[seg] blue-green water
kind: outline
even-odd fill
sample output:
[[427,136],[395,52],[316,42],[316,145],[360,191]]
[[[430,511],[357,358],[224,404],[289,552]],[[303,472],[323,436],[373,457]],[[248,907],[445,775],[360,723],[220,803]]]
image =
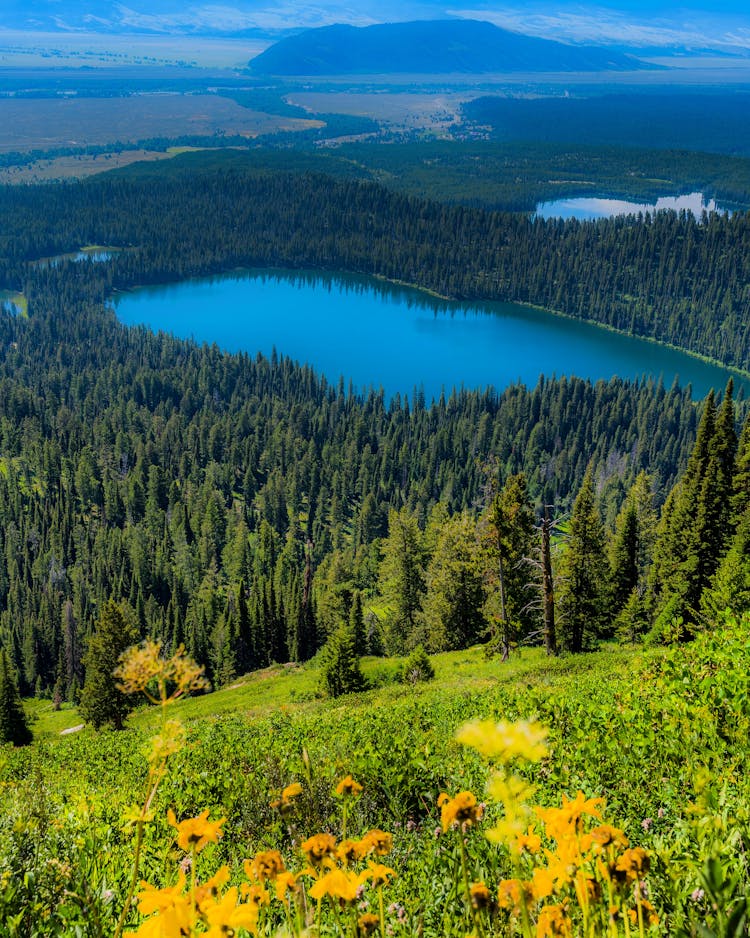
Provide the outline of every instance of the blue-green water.
[[503,388],[519,380],[533,387],[541,374],[552,376],[573,375],[593,379],[659,377],[669,386],[677,375],[683,385],[690,381],[697,396],[724,387],[730,372],[685,354],[639,339],[620,335],[595,326],[523,306],[501,303],[464,304],[437,299],[416,290],[357,275],[257,270],[140,289],[115,297],[116,314],[127,325],[141,324],[187,338],[213,343],[228,351],[285,355],[312,366],[334,383],[342,376],[357,389],[382,387],[388,396],[422,387],[428,400],[454,388]]
[[706,199],[702,193],[695,192],[677,197],[662,197],[651,203],[639,203],[607,197],[594,197],[566,198],[553,201],[539,203],[536,208],[536,214],[543,218],[555,218],[589,220],[629,214],[635,215],[667,210],[679,212],[683,210],[692,212],[699,220],[704,212],[727,212],[712,199]]

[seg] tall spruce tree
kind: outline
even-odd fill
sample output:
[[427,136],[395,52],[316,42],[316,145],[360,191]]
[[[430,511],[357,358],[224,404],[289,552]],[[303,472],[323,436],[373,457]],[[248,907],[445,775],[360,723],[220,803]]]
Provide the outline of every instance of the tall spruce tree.
[[427,571],[428,588],[424,604],[423,615],[427,646],[432,652],[465,648],[477,642],[485,635],[486,623],[484,612],[485,593],[475,524],[468,514],[462,513],[449,519],[443,527]]
[[23,746],[29,744],[32,740],[32,734],[28,724],[10,662],[7,653],[3,647],[0,651],[0,744],[9,743],[15,746]]
[[684,636],[689,635],[698,620],[702,594],[707,589],[725,551],[730,530],[732,480],[737,442],[734,426],[733,384],[730,378],[720,409],[717,413],[713,391],[707,396],[695,443],[684,474],[667,498],[654,553],[654,565],[650,585],[656,631],[660,631],[672,621],[682,620]]
[[405,507],[398,511],[392,510],[389,515],[389,533],[383,544],[383,558],[380,569],[380,579],[381,591],[390,610],[386,627],[386,645],[389,653],[400,653],[409,644],[416,632],[426,588],[425,568],[426,556],[422,534],[415,515]]
[[481,521],[485,551],[485,578],[488,596],[485,611],[492,630],[491,643],[506,659],[513,644],[532,631],[538,623],[538,611],[530,601],[534,585],[531,581],[528,559],[534,551],[534,512],[529,498],[526,477],[521,473],[510,477],[502,489],[492,500]]
[[566,549],[562,559],[563,581],[559,604],[561,615],[559,620],[558,633],[563,647],[569,652],[579,652],[591,649],[605,632],[608,621],[609,572],[605,549],[604,529],[596,502],[592,471],[589,467],[574,503],[568,529]]
[[112,600],[108,600],[101,612],[94,632],[89,639],[84,661],[86,672],[79,708],[82,718],[97,729],[109,724],[116,729],[122,729],[125,718],[133,706],[132,697],[124,694],[118,689],[114,673],[121,654],[138,639],[137,631],[119,605]]
[[652,481],[647,473],[641,472],[628,493],[615,523],[615,529],[609,551],[611,586],[611,613],[618,617],[618,629],[631,640],[645,625],[645,611],[642,607],[646,578],[653,548],[657,519],[653,503]]
[[744,425],[738,444],[732,482],[731,509],[733,524],[734,528],[739,525],[741,517],[750,505],[750,411]]
[[356,648],[356,638],[350,623],[341,625],[328,640],[321,653],[321,680],[324,688],[330,697],[338,697],[344,694],[353,693],[366,689],[367,683],[361,670],[360,661]]

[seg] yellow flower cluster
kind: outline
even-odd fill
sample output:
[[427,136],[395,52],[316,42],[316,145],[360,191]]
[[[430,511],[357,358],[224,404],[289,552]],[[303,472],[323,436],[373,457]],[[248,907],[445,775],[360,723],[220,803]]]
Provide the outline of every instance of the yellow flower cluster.
[[441,821],[443,832],[447,831],[454,826],[459,826],[464,829],[476,825],[483,817],[484,809],[482,805],[478,803],[475,795],[469,791],[463,791],[451,798],[445,793],[441,793],[438,799],[438,805],[441,809]]
[[[307,934],[310,923],[305,896],[316,901],[319,912],[323,898],[333,902],[335,910],[344,905],[352,909],[368,887],[377,891],[381,914],[365,913],[356,919],[356,935],[367,936],[384,927],[382,890],[396,873],[378,860],[392,850],[392,836],[383,830],[372,829],[357,840],[337,841],[332,833],[317,833],[303,842],[300,849],[309,865],[297,873],[289,871],[279,850],[263,850],[244,862],[245,882],[229,888],[230,870],[226,865],[204,883],[187,882],[185,873],[180,871],[176,884],[158,889],[142,881],[137,906],[144,920],[136,931],[130,932],[133,938],[196,938],[200,935],[212,938],[230,938],[243,930],[255,935],[266,932],[268,924],[261,920],[262,909],[271,905],[274,896],[281,903],[286,915],[288,934]],[[190,868],[194,871],[196,858],[206,845],[220,840],[225,819],[212,821],[207,810],[196,817],[178,821],[173,811],[168,810],[168,821],[175,829],[175,839],[179,847],[191,855]],[[280,803],[290,804],[302,791],[301,785],[294,783],[284,790]],[[353,780],[349,777],[342,785],[350,788]]]
[[291,812],[294,807],[296,800],[303,790],[302,785],[298,782],[294,782],[284,788],[280,798],[273,800],[270,804],[271,808],[279,810],[284,818]]
[[167,704],[189,693],[207,690],[209,686],[202,667],[197,665],[187,654],[182,645],[169,657],[164,657],[161,642],[157,640],[147,639],[139,645],[132,646],[123,653],[113,675],[119,680],[118,687],[123,693],[131,694],[141,692],[154,703]]
[[511,723],[501,721],[497,723],[487,720],[476,720],[466,724],[457,731],[456,736],[457,741],[475,749],[486,758],[498,760],[505,763],[517,758],[535,762],[547,755],[546,739],[547,735],[546,729],[537,723],[522,721]]
[[222,835],[221,826],[225,823],[226,817],[216,821],[208,821],[209,810],[205,810],[197,817],[178,822],[173,811],[169,809],[167,815],[169,824],[177,829],[176,839],[179,847],[184,850],[199,853],[209,843],[215,843]]
[[132,935],[138,938],[179,938],[200,933],[211,938],[225,938],[242,928],[256,935],[260,907],[268,903],[268,894],[264,891],[256,891],[241,902],[239,887],[224,888],[230,879],[229,867],[223,866],[205,883],[187,887],[185,874],[180,872],[177,883],[173,886],[158,889],[143,881],[138,898],[138,907],[141,915],[149,916]]
[[[515,876],[499,883],[495,901],[484,883],[466,884],[468,902],[482,935],[481,916],[504,914],[516,922],[521,932],[529,935],[534,927],[537,938],[564,938],[579,934],[590,936],[618,934],[618,922],[623,921],[626,935],[631,922],[637,924],[642,937],[646,928],[658,925],[658,916],[646,897],[644,880],[650,861],[644,848],[630,846],[624,831],[602,822],[604,799],[587,797],[580,790],[572,800],[564,796],[560,807],[529,807],[535,787],[512,770],[516,762],[535,762],[547,755],[546,730],[534,723],[522,722],[515,724],[474,721],[459,729],[457,739],[496,763],[488,784],[488,793],[502,807],[502,816],[486,836],[508,848]],[[461,823],[464,828],[476,823],[477,800],[469,791],[450,799],[442,794],[439,800],[443,830]],[[461,847],[466,864],[466,851],[462,840]]]

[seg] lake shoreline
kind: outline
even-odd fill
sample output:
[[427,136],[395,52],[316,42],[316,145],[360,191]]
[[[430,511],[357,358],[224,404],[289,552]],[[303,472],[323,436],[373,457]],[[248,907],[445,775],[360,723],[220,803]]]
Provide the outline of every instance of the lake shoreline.
[[[744,396],[750,396],[750,373],[664,342],[530,303],[446,297],[407,282],[375,275],[317,268],[237,267],[213,274],[116,290],[110,294],[111,309],[123,325],[137,325],[221,347],[228,352],[271,353],[274,348],[286,357],[307,364],[331,381],[342,377],[364,391],[382,386],[388,396],[421,387],[434,400],[456,388],[503,388],[518,382],[532,388],[541,377],[575,376],[596,382],[616,375],[625,380],[661,380],[668,388],[676,379],[680,386],[692,385],[694,399],[701,400],[711,387],[721,392],[731,376]],[[218,312],[207,318],[210,307]]]
[[[334,278],[339,277],[353,276],[419,293],[424,296],[450,304],[464,305],[470,309],[487,316],[493,316],[492,311],[482,309],[482,305],[495,303],[521,307],[574,323],[584,324],[614,335],[646,342],[656,347],[687,356],[708,366],[725,370],[742,381],[750,381],[750,370],[727,364],[698,352],[646,335],[626,331],[596,320],[575,316],[560,310],[520,300],[503,301],[481,298],[463,298],[447,296],[425,287],[400,279],[389,278],[384,275],[324,268],[299,268],[267,266],[262,268],[241,266],[210,274],[200,275],[181,280],[173,280],[112,290],[111,299],[120,296],[134,295],[140,291],[202,281],[213,278],[221,279],[237,274],[254,277],[264,272],[272,272],[282,276],[300,274],[317,274]],[[704,395],[696,396],[696,400],[703,399]],[[724,390],[717,387],[714,391]]]

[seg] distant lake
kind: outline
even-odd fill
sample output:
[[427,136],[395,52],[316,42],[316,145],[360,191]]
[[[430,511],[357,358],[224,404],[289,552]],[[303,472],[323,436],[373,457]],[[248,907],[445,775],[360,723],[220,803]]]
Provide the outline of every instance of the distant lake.
[[106,247],[90,246],[84,247],[77,251],[39,258],[30,262],[31,266],[43,269],[53,267],[57,267],[61,262],[68,261],[79,262],[83,261],[102,262],[109,260],[122,249],[114,247]]
[[619,215],[652,213],[663,210],[690,211],[699,219],[703,212],[725,212],[713,199],[705,200],[703,193],[696,192],[676,197],[663,197],[650,204],[633,202],[608,198],[571,198],[539,203],[536,208],[536,214],[543,218],[555,218],[589,220]]
[[693,383],[694,394],[702,396],[712,387],[722,389],[731,372],[675,350],[536,309],[508,303],[460,303],[436,299],[420,291],[362,276],[304,271],[254,270],[166,285],[146,287],[115,296],[114,305],[119,319],[127,325],[141,324],[182,337],[219,345],[223,350],[269,355],[274,351],[310,365],[334,383],[342,376],[358,390],[383,387],[387,396],[423,388],[427,401],[455,388],[503,388],[519,380],[533,387],[541,375],[573,375],[594,380],[621,377],[661,376],[668,387],[678,375],[682,384]]

